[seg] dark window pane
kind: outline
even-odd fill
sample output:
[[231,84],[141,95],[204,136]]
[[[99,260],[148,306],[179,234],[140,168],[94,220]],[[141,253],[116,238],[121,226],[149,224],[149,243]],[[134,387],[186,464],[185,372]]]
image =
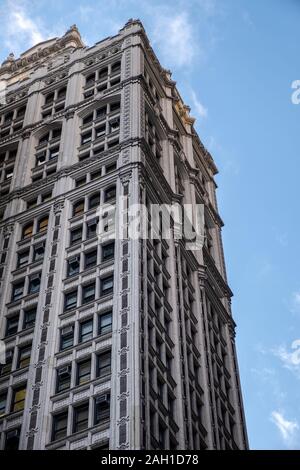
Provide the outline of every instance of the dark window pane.
[[69,389],[71,384],[71,365],[67,365],[67,366],[62,367],[57,370],[57,384],[56,388],[57,392],[61,392],[61,391]]
[[86,403],[82,405],[74,408],[74,422],[73,431],[76,432],[83,431],[81,430],[87,429],[88,425],[88,421],[89,407],[88,403]]
[[95,299],[95,282],[92,283],[88,285],[82,287],[82,303],[86,303],[91,301]]
[[111,351],[108,351],[99,355],[97,358],[97,377],[102,377],[107,375],[111,373]]
[[30,363],[31,353],[32,346],[30,345],[19,349],[18,363],[16,367],[21,368],[29,366]]
[[77,288],[76,290],[69,292],[65,294],[65,302],[64,306],[65,310],[71,309],[76,307],[77,305]]
[[61,342],[60,349],[63,350],[73,346],[74,338],[74,330],[73,326],[69,326],[64,328],[61,330]]
[[34,248],[33,261],[38,261],[44,258],[45,248],[45,244],[37,244],[39,245],[35,245]]
[[77,364],[77,385],[80,385],[86,383],[90,381],[91,373],[91,361],[90,359],[83,362]]
[[101,295],[105,295],[113,292],[113,276],[108,276],[108,277],[101,279]]
[[17,388],[13,390],[12,404],[11,409],[12,412],[21,411],[24,409],[26,393],[26,385],[24,386],[25,385],[22,386]]
[[80,228],[73,229],[71,232],[70,237],[70,243],[73,244],[74,244],[82,240],[82,227],[78,227]]
[[99,322],[98,331],[99,335],[105,334],[111,332],[112,330],[112,312],[110,311],[106,313],[99,316]]
[[114,242],[107,244],[103,246],[102,247],[102,260],[105,261],[114,257],[114,246],[115,248]]
[[79,342],[83,342],[92,339],[93,335],[93,319],[90,319],[90,320],[83,322],[80,325]]
[[23,296],[24,288],[24,280],[18,283],[13,285],[12,300],[13,301],[15,301],[19,299]]
[[110,394],[109,394],[101,396],[95,398],[95,424],[99,424],[102,421],[109,419],[110,415]]
[[36,314],[37,310],[35,306],[34,308],[25,311],[24,314],[24,329],[31,327],[33,327],[35,324]]
[[80,260],[79,256],[68,260],[67,265],[67,274],[68,276],[72,276],[78,274],[80,269]]
[[6,336],[8,336],[16,333],[18,330],[19,314],[18,314],[11,317],[7,318],[6,329]]
[[67,434],[67,429],[68,415],[67,411],[53,416],[53,421],[52,440],[56,440],[64,438]]
[[28,293],[31,294],[39,292],[40,288],[41,276],[40,274],[38,275],[33,276],[35,277],[30,278],[29,283]]
[[94,250],[85,254],[85,268],[89,268],[93,266],[96,266],[97,262],[97,250],[98,249]]
[[17,429],[11,430],[6,433],[5,440],[5,450],[18,450],[19,446],[20,434],[20,430],[19,428]]

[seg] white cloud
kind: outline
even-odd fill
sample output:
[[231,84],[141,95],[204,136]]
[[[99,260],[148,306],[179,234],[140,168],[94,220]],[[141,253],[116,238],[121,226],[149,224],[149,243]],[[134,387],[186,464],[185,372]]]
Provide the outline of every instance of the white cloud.
[[281,346],[276,349],[272,351],[274,355],[280,359],[283,364],[283,366],[291,371],[300,379],[300,339],[297,339],[292,342],[291,347],[292,351],[288,351],[285,346]]
[[166,67],[172,66],[176,66],[180,67],[190,65],[196,53],[196,42],[194,37],[193,39],[193,29],[186,12],[183,12],[174,16],[170,16],[166,14],[160,14],[154,19],[155,23],[153,33],[153,42],[155,46],[159,48],[163,56],[163,59],[166,63]]
[[279,431],[284,442],[288,447],[292,447],[293,446],[295,442],[295,438],[299,428],[298,422],[296,420],[292,420],[290,421],[284,418],[283,413],[282,413],[278,411],[272,411],[270,419],[275,424]]
[[191,92],[191,93],[193,104],[194,107],[199,117],[203,118],[207,117],[207,107],[206,109],[202,103],[201,103],[196,94],[193,89]]
[[5,4],[2,5],[2,9],[7,11],[6,15],[2,15],[0,31],[0,38],[6,47],[17,56],[32,46],[47,39],[61,34],[61,32],[55,31],[52,32],[47,29],[40,18],[35,16],[30,13],[30,3],[25,0],[7,0]]

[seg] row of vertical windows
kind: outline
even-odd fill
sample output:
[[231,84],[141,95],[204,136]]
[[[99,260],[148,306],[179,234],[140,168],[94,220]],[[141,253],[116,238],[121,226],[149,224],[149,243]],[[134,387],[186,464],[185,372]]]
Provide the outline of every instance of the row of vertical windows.
[[[92,301],[96,299],[96,279],[90,283],[82,286],[81,287],[81,303],[84,304]],[[64,300],[64,310],[69,310],[77,307],[78,301],[78,287],[75,289],[65,293]],[[100,279],[100,296],[108,295],[113,292],[113,286],[114,284],[113,279],[113,275],[109,275]]]
[[[94,326],[93,317],[79,324],[79,330],[77,340],[77,344],[87,341],[92,340],[96,336],[100,336],[112,332],[112,311],[110,310],[106,312],[98,315],[98,320],[97,331],[94,331]],[[64,350],[74,346],[74,332],[75,334],[74,324],[69,326],[65,327],[60,330],[60,350]]]
[[[98,263],[98,247],[97,247],[84,253],[80,255],[80,254],[72,257],[67,260],[67,276],[70,277],[79,274],[81,265],[84,269],[88,269],[97,265]],[[104,262],[110,260],[114,258],[114,241],[101,246],[101,261]],[[83,263],[81,264],[80,258],[83,258]]]
[[[110,393],[105,395],[99,396],[94,398],[93,403],[94,410],[92,423],[89,418],[89,402],[85,402],[85,403],[73,408],[72,431],[70,432],[74,433],[86,430],[90,426],[97,425],[108,420],[110,416]],[[52,433],[52,441],[57,441],[55,440],[66,438],[68,434],[68,420],[69,414],[67,410],[53,416]]]
[[10,336],[15,334],[19,331],[29,328],[33,327],[35,324],[36,315],[37,311],[37,306],[23,310],[22,318],[20,312],[14,314],[6,318],[6,323],[5,336]]
[[[28,277],[27,290],[27,295],[34,294],[38,293],[40,289],[41,277],[41,273],[37,273],[33,274]],[[22,298],[25,295],[26,281],[24,277],[22,280],[16,282],[12,284],[12,289],[11,302],[16,301]]]
[[64,366],[57,369],[56,374],[56,393],[68,390],[73,386],[77,386],[82,385],[89,382],[94,379],[99,378],[105,377],[111,373],[111,350],[102,353],[96,356],[96,364],[95,371],[92,371],[92,366],[91,357],[88,358],[76,363],[75,365],[76,369],[75,379],[72,380],[72,365],[70,364]]

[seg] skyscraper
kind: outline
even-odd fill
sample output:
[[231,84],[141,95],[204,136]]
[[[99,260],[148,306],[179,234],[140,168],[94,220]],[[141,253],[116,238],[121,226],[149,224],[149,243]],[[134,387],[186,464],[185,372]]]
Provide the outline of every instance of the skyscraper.
[[[139,20],[129,20],[116,36],[107,38],[86,48],[75,25],[62,37],[48,40],[33,47],[16,59],[11,53],[0,69],[0,83],[6,88],[0,111],[0,257],[1,301],[0,332],[2,358],[0,368],[0,449],[21,449],[244,449],[248,447],[235,347],[235,326],[230,307],[231,291],[227,283],[221,236],[222,223],[216,203],[215,163],[197,135],[189,107],[184,104],[169,71],[162,69]],[[188,204],[192,209],[191,222],[195,221],[197,205],[203,208],[204,243],[197,249],[189,249],[186,237],[178,237],[183,224],[172,215],[169,237],[162,235],[163,211],[155,221],[151,216],[152,205],[182,207]],[[153,229],[149,237],[131,237],[132,206],[146,206],[146,222]],[[110,222],[111,212],[109,205],[119,210],[115,225],[124,235],[114,239]]]

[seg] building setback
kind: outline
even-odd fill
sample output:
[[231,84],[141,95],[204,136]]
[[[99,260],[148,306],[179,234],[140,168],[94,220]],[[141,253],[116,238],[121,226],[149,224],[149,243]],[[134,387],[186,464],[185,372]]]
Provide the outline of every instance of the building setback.
[[[189,107],[184,104],[169,71],[162,68],[153,51],[140,21],[129,20],[116,36],[107,38],[86,48],[75,25],[63,37],[51,39],[32,47],[17,59],[11,53],[0,69],[0,79],[6,86],[6,100],[0,108],[0,337],[5,344],[6,360],[0,367],[0,449],[38,449],[244,449],[248,447],[235,347],[235,326],[230,307],[231,291],[227,283],[221,236],[222,221],[218,213],[214,179],[217,169],[211,156],[198,138]],[[99,204],[114,203],[119,207],[125,197],[126,202],[117,221],[126,230],[129,223],[129,208],[134,204],[192,204],[194,213],[196,204],[204,204],[205,238],[203,247],[195,251],[188,250],[185,239],[175,238],[180,224],[173,221],[170,239],[163,239],[160,225],[155,226],[156,239],[108,238],[100,241],[97,235]]]

